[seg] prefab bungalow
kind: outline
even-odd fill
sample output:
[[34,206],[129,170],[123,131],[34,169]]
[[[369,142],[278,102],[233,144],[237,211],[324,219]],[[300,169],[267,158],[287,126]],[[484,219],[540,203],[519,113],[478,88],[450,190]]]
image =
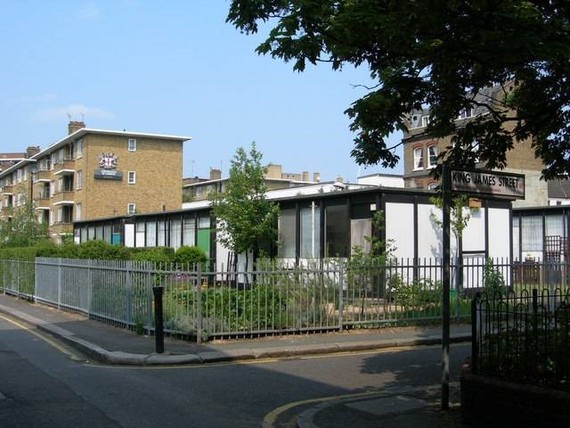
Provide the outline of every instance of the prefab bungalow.
[[[374,234],[391,245],[393,258],[413,260],[441,258],[443,254],[440,223],[441,213],[429,200],[436,194],[430,190],[394,188],[358,184],[323,183],[314,185],[268,192],[268,198],[274,200],[280,207],[278,226],[278,245],[269,248],[269,255],[288,263],[300,264],[310,260],[345,259],[350,257],[358,245],[366,251],[370,241],[366,238]],[[211,217],[208,201],[185,204],[182,210],[149,214],[139,214],[102,219],[78,221],[74,223],[74,238],[77,243],[97,239],[130,247],[146,247],[165,246],[175,248],[185,245],[201,247],[209,256],[211,270],[222,271],[228,266],[229,254],[216,240],[215,220]],[[470,211],[471,217],[461,239],[452,239],[452,253],[467,258],[495,258],[512,259],[511,230],[511,201],[504,199],[479,199]],[[374,227],[374,217],[377,212],[382,213],[380,226]]]

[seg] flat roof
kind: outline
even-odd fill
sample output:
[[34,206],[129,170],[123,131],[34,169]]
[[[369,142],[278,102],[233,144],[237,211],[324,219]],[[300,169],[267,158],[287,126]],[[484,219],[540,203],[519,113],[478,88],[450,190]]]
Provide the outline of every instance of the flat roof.
[[29,163],[35,162],[40,158],[69,143],[88,134],[94,134],[131,137],[152,138],[167,140],[184,142],[192,139],[192,137],[163,134],[126,131],[127,130],[118,131],[89,128],[81,128],[75,132],[41,150],[37,153],[29,158],[23,159],[19,162],[1,171],[0,172],[0,177],[12,172],[24,166]]

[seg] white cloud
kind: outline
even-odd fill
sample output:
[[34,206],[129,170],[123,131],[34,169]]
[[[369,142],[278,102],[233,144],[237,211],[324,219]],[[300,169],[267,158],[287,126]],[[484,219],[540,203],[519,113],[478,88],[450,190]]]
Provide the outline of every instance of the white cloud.
[[79,104],[71,104],[67,106],[40,110],[36,113],[36,117],[40,120],[46,122],[56,122],[60,123],[70,118],[73,120],[89,120],[94,118],[99,119],[111,119],[115,117],[112,113],[99,108],[90,107]]
[[92,21],[97,21],[101,16],[101,12],[99,8],[94,4],[90,3],[85,5],[77,12],[78,17],[81,19]]

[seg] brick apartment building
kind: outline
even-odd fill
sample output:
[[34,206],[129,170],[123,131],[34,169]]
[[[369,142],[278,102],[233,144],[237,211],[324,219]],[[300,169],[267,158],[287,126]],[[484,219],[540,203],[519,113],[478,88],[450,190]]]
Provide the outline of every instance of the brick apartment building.
[[[209,178],[198,178],[200,177],[186,178],[183,181],[183,198],[185,202],[204,200],[208,199],[210,193],[215,192],[223,192],[228,178],[222,178],[221,170],[212,168],[210,172]],[[283,172],[281,165],[271,164],[268,165],[264,176],[266,185],[268,190],[272,190],[316,184],[320,182],[320,173],[314,172],[311,180],[308,170],[300,173]]]
[[73,231],[73,221],[180,209],[182,205],[182,162],[183,144],[189,137],[122,131],[112,131],[86,128],[83,122],[71,121],[68,126],[68,135],[63,139],[0,171],[0,197],[2,218],[11,216],[14,210],[30,201],[40,221],[48,223],[51,236],[58,242],[60,237]]
[[[429,189],[439,185],[431,175],[431,170],[438,164],[438,155],[444,151],[452,144],[451,140],[452,136],[448,136],[444,138],[434,138],[425,132],[429,119],[430,112],[428,108],[411,112],[408,118],[408,132],[404,133],[403,141],[404,173],[404,185],[408,188]],[[529,139],[516,144],[514,149],[507,152],[507,167],[503,171],[525,175],[526,199],[521,201],[514,201],[513,206],[531,206],[548,205],[548,190],[547,183],[540,180],[541,172],[543,165],[540,159],[536,159],[531,145],[532,141]],[[475,106],[471,109],[462,111],[457,120],[459,127],[475,117],[487,114],[486,108],[482,106]],[[486,89],[486,93],[479,94],[480,102],[497,97],[502,89],[496,87]]]

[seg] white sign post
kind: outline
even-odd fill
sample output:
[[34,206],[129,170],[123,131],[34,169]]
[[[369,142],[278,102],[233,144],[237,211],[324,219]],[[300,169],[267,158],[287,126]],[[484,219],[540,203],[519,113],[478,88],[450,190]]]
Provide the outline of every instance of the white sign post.
[[450,333],[450,258],[450,218],[451,200],[453,194],[484,195],[517,199],[523,199],[525,195],[525,176],[520,174],[508,174],[499,172],[479,170],[463,170],[451,169],[444,163],[442,167],[443,227],[443,237],[442,241],[443,249],[442,296],[442,391],[441,404],[442,410],[449,410],[449,355]]
[[489,195],[524,199],[525,195],[525,176],[520,174],[510,174],[491,171],[464,170],[450,169],[450,187],[452,192],[465,193],[469,193],[479,195]]

